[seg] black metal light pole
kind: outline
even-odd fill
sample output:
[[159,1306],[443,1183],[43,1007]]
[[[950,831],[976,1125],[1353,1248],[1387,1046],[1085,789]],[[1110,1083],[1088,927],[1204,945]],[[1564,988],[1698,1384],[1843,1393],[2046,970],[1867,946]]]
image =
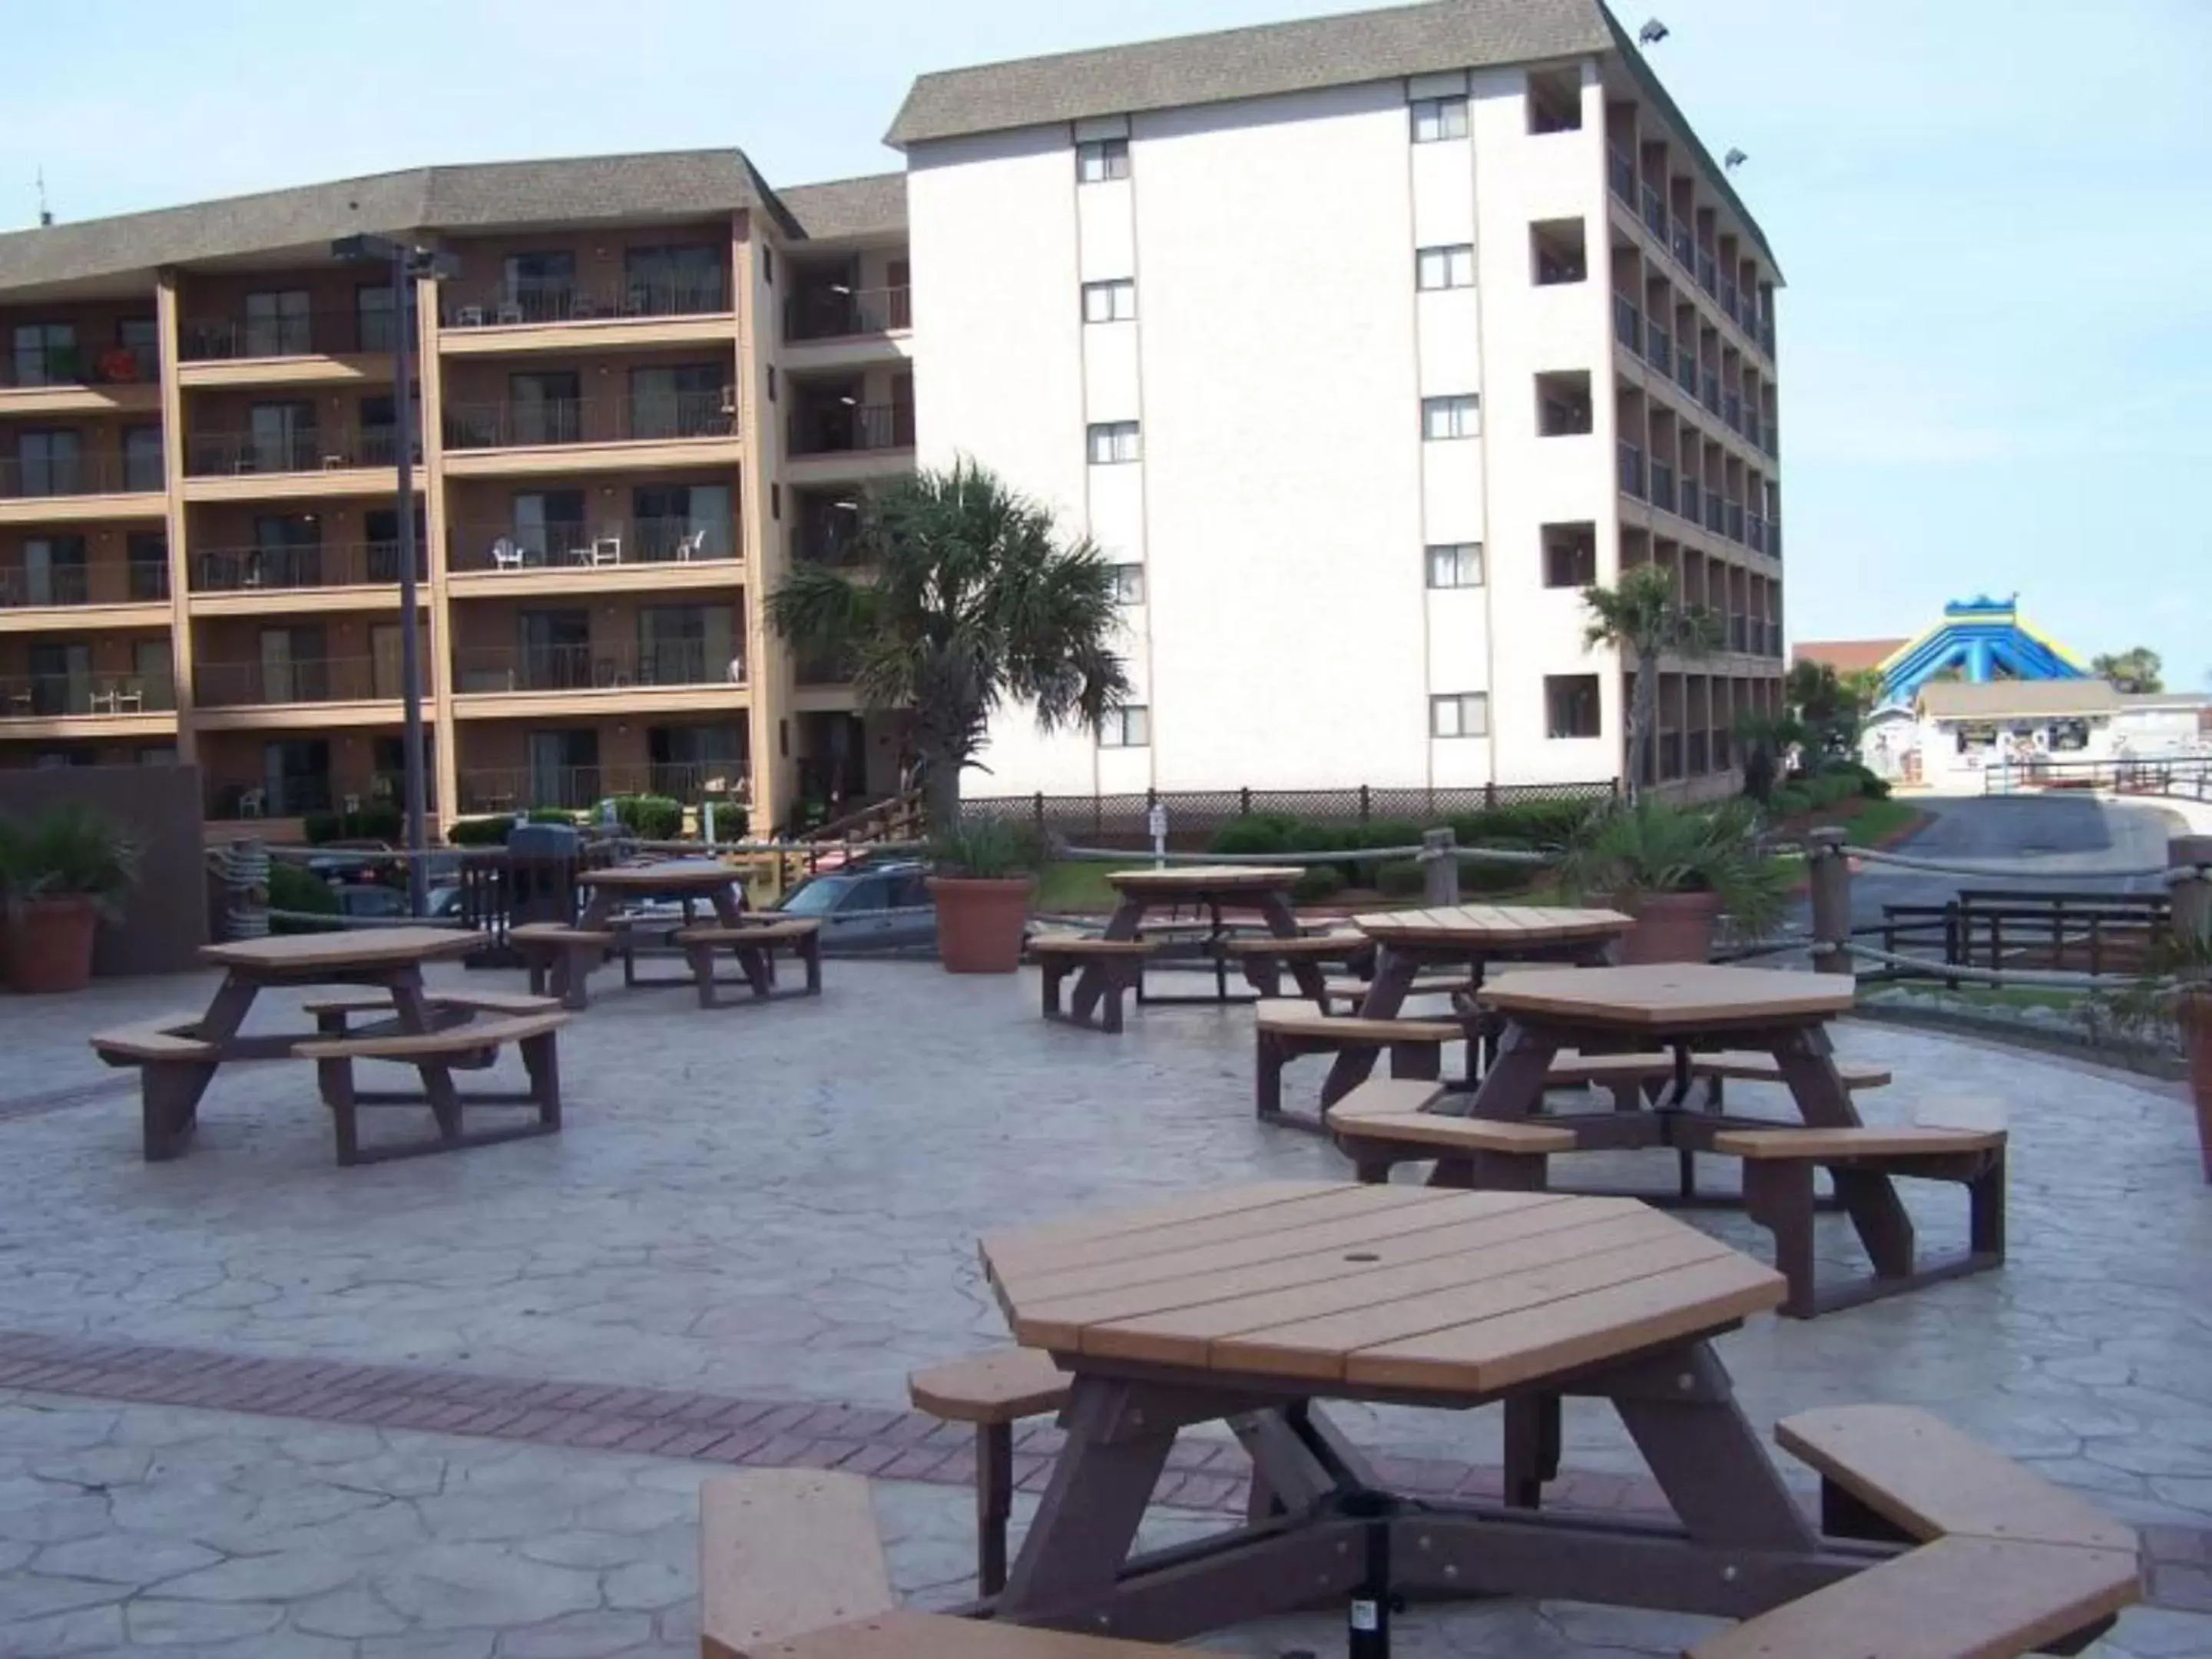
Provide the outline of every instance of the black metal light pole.
[[422,677],[412,449],[415,442],[413,391],[414,295],[416,278],[454,275],[459,264],[450,257],[385,238],[361,234],[335,241],[331,252],[340,260],[389,262],[393,295],[393,356],[403,713],[403,786],[410,915],[420,919],[427,911],[426,759],[421,699]]

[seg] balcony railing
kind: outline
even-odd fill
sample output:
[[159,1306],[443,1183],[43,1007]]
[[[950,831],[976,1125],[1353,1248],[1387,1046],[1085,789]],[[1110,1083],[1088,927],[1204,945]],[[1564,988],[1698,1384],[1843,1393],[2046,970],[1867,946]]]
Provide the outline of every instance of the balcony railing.
[[836,568],[857,568],[866,562],[867,549],[850,521],[833,526],[802,525],[793,537],[792,556],[795,561]]
[[1717,533],[1723,531],[1724,523],[1723,503],[1722,497],[1710,488],[1705,491],[1704,499],[1705,513],[1705,526],[1707,530]]
[[1655,320],[1648,323],[1645,331],[1645,354],[1650,363],[1663,375],[1671,374],[1674,365],[1674,352],[1671,335],[1667,329]]
[[641,441],[660,441],[728,437],[737,431],[736,400],[732,388],[717,391],[635,396],[604,399],[556,399],[536,403],[458,403],[448,405],[445,416],[446,444],[452,450],[534,447]]
[[20,568],[0,569],[0,609],[29,609],[162,602],[169,598],[168,568],[165,554],[161,560],[102,561],[87,564],[56,565],[40,571]]
[[1643,321],[1641,313],[1633,301],[1617,293],[1614,296],[1614,329],[1618,342],[1633,354],[1641,355],[1643,348]]
[[1619,473],[1620,487],[1624,493],[1640,498],[1644,495],[1644,453],[1641,448],[1624,441],[1619,445]]
[[1695,259],[1695,247],[1693,234],[1689,225],[1679,217],[1670,219],[1669,251],[1675,260],[1686,270],[1693,269]]
[[1778,419],[1771,414],[1764,419],[1764,447],[1770,456],[1778,457]]
[[1723,419],[1730,428],[1741,434],[1743,429],[1743,405],[1741,393],[1733,391],[1723,393]]
[[607,288],[550,287],[525,290],[449,286],[441,292],[441,317],[445,328],[460,329],[659,317],[726,314],[732,308],[726,274],[718,270],[711,278],[674,282],[628,282]]
[[1710,295],[1717,294],[1717,268],[1715,256],[1711,252],[1700,248],[1697,252],[1696,274],[1699,286]]
[[1686,733],[1687,760],[1686,764],[1687,775],[1702,776],[1710,769],[1709,762],[1711,752],[1709,733],[1703,729]]
[[736,558],[737,537],[733,525],[696,522],[684,517],[656,517],[602,524],[595,530],[580,523],[520,527],[495,520],[459,524],[450,530],[447,563],[453,571],[514,570],[617,567],[646,563],[695,562]]
[[1752,624],[1750,619],[1741,615],[1728,617],[1728,641],[1732,651],[1743,653],[1752,648]]
[[1660,776],[1664,780],[1674,780],[1683,776],[1683,734],[1678,731],[1660,732],[1657,744]]
[[659,762],[628,765],[476,769],[464,770],[459,776],[460,812],[465,815],[511,812],[542,807],[584,811],[607,797],[642,793],[664,795],[688,804],[700,801],[711,788],[719,793],[744,788],[749,771],[744,760],[722,763]]
[[[191,555],[191,581],[193,592],[282,591],[397,584],[400,572],[398,543],[388,540],[305,547],[193,549]],[[428,580],[427,558],[418,544],[416,557],[416,580]]]
[[455,690],[463,694],[574,691],[641,687],[743,685],[745,668],[733,642],[712,649],[704,640],[684,640],[640,644],[626,641],[531,647],[462,647],[455,651]]
[[1759,324],[1759,337],[1761,346],[1765,355],[1771,359],[1775,356],[1776,340],[1774,323],[1771,318],[1763,317]]
[[153,383],[159,380],[158,353],[150,346],[129,347],[84,342],[69,344],[0,345],[0,387],[17,388]]
[[1698,368],[1692,343],[1686,337],[1677,355],[1674,368],[1674,380],[1681,391],[1693,399],[1697,396]]
[[1753,448],[1763,447],[1763,431],[1760,416],[1756,409],[1747,406],[1743,412],[1743,424],[1740,429]]
[[1650,486],[1649,498],[1654,505],[1664,510],[1673,512],[1675,503],[1675,474],[1672,465],[1654,458],[1650,464]]
[[1731,769],[1735,763],[1732,734],[1726,726],[1716,726],[1711,733],[1711,770],[1723,773]]
[[1708,369],[1701,373],[1700,400],[1711,413],[1717,416],[1721,413],[1722,406],[1719,379],[1717,371]]
[[785,339],[790,342],[823,340],[884,333],[911,329],[911,290],[907,285],[867,289],[815,289],[795,295],[786,302]]
[[396,465],[396,428],[378,426],[357,429],[321,428],[281,434],[202,433],[186,438],[185,474],[197,477],[300,473]]
[[395,313],[333,310],[276,318],[236,317],[188,319],[179,324],[179,353],[184,362],[228,361],[303,356],[388,354],[394,349],[397,320]]
[[1679,482],[1679,514],[1694,524],[1701,520],[1701,494],[1699,482],[1686,475]]
[[1633,161],[1629,155],[1617,149],[1609,148],[1607,153],[1607,172],[1610,185],[1613,192],[1632,208],[1638,200],[1638,184]]
[[915,422],[913,406],[904,404],[856,405],[831,404],[793,412],[789,443],[791,454],[800,456],[907,448],[915,445]]
[[1726,502],[1724,511],[1725,533],[1731,539],[1741,544],[1745,539],[1745,512],[1741,501],[1730,501]]
[[1746,520],[1746,543],[1754,551],[1765,552],[1766,549],[1766,520],[1758,514],[1747,514]]
[[159,455],[125,458],[109,455],[0,459],[0,500],[64,498],[113,494],[160,494],[166,489],[166,478]]
[[1770,518],[1768,521],[1766,550],[1770,556],[1778,560],[1783,556],[1783,529],[1778,519]]
[[247,784],[210,780],[206,789],[206,811],[210,819],[227,821],[260,817],[289,817],[330,811],[338,799],[328,775],[281,778],[263,783]]
[[302,703],[324,703],[398,699],[401,694],[398,665],[367,656],[233,662],[208,661],[198,665],[194,680],[198,704],[207,707],[244,707]]
[[1719,285],[1718,300],[1722,311],[1732,321],[1740,321],[1738,315],[1739,290],[1736,283],[1732,278],[1722,277]]
[[122,717],[148,713],[173,711],[176,707],[173,682],[167,673],[118,675],[34,675],[0,678],[0,715],[9,719],[35,719],[94,715]]
[[1664,244],[1668,234],[1669,216],[1663,196],[1658,189],[1647,183],[1641,189],[1642,216],[1645,227]]

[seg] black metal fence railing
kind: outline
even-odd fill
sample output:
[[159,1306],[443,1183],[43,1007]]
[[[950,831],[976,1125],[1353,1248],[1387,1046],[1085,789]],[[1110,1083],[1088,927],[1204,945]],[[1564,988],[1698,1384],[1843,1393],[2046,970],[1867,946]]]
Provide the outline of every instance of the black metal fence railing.
[[210,707],[235,707],[397,699],[400,695],[398,664],[367,657],[200,662],[193,676],[197,703]]
[[179,358],[185,362],[227,361],[294,356],[389,354],[395,348],[397,318],[392,312],[326,310],[276,317],[244,316],[184,319],[179,325]]
[[1879,938],[1882,951],[1893,956],[1929,956],[1924,966],[1888,963],[1862,969],[1863,980],[1945,979],[1947,967],[2035,972],[2079,970],[2094,975],[2138,975],[2148,969],[2159,943],[2172,933],[2171,903],[2166,895],[1961,889],[1955,898],[1939,904],[1884,904],[1881,923],[1853,928],[1854,938]]
[[356,468],[395,466],[398,449],[395,427],[373,426],[361,428],[316,428],[281,434],[200,433],[186,438],[185,472],[191,477],[245,476],[338,471]]
[[0,610],[156,602],[169,598],[168,568],[165,554],[160,560],[101,560],[84,564],[57,565],[40,569],[23,568],[0,569]]
[[647,643],[612,642],[530,647],[461,647],[454,652],[455,690],[469,695],[744,684],[744,666],[733,642],[713,647],[700,639]]
[[847,337],[906,330],[911,327],[911,288],[902,285],[869,289],[811,289],[791,296],[785,307],[785,339],[793,343]]
[[[191,555],[191,585],[194,592],[276,591],[397,584],[400,575],[399,549],[397,541],[381,541],[300,547],[192,549]],[[418,545],[416,563],[417,581],[428,580],[428,558]]]
[[737,409],[733,388],[714,391],[639,394],[607,399],[558,398],[531,403],[492,402],[450,404],[445,410],[445,443],[449,449],[467,450],[726,437],[737,431]]
[[0,717],[13,719],[97,715],[122,716],[174,710],[176,705],[173,680],[167,673],[115,675],[40,674],[0,678]]
[[718,270],[708,276],[672,281],[639,280],[596,289],[556,285],[512,289],[448,285],[441,293],[442,326],[453,330],[659,317],[723,315],[732,310],[726,273]]
[[1639,498],[1644,495],[1644,454],[1639,447],[1626,442],[1619,444],[1619,460],[1618,466],[1620,486],[1623,492]]
[[1150,792],[1114,795],[1029,795],[965,799],[963,813],[1030,823],[1041,833],[1080,834],[1097,845],[1105,837],[1149,845],[1149,811],[1155,804],[1166,808],[1173,837],[1201,836],[1236,818],[1259,814],[1279,814],[1312,822],[1341,824],[1412,820],[1426,823],[1532,802],[1608,802],[1620,793],[1617,781],[1447,787],[1363,786],[1329,790],[1273,790],[1244,788],[1197,792]]
[[914,409],[910,404],[846,405],[833,403],[793,411],[788,443],[793,456],[910,448],[915,444]]
[[27,457],[20,453],[0,460],[0,500],[23,500],[116,494],[161,493],[167,486],[160,454],[131,456],[60,454]]
[[159,381],[159,354],[153,346],[56,342],[40,344],[18,343],[0,346],[0,387],[19,388],[98,385],[149,384]]

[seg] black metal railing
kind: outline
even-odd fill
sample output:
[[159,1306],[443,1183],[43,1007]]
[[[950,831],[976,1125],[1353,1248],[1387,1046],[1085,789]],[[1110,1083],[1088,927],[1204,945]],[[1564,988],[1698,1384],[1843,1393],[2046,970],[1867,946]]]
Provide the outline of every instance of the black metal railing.
[[[190,580],[194,592],[276,591],[396,584],[400,574],[399,546],[394,540],[310,546],[210,548],[191,550]],[[428,580],[427,557],[419,544],[416,554],[416,580]]]
[[1694,524],[1701,521],[1701,489],[1698,481],[1686,475],[1680,478],[1679,488],[1679,514]]
[[1656,321],[1648,322],[1645,331],[1645,354],[1649,362],[1663,375],[1671,374],[1674,360],[1670,331]]
[[317,428],[279,434],[242,433],[199,433],[186,438],[185,473],[190,477],[252,476],[395,466],[397,453],[396,428],[374,426],[362,428]]
[[1723,499],[1712,489],[1709,488],[1705,494],[1705,528],[1714,532],[1723,532],[1724,526]]
[[1747,514],[1745,519],[1746,543],[1753,550],[1763,552],[1766,550],[1766,520],[1758,514]]
[[445,412],[445,443],[450,450],[474,450],[728,437],[737,430],[736,400],[732,388],[715,391],[635,395],[605,399],[552,399],[532,403],[489,402],[451,404]]
[[1656,186],[1645,182],[1641,191],[1642,217],[1646,228],[1665,243],[1668,234],[1669,216],[1662,193]]
[[606,287],[585,288],[556,285],[523,289],[447,287],[441,293],[442,326],[454,330],[659,317],[726,314],[732,309],[726,273],[718,270],[709,277],[674,281],[629,281]]
[[1733,322],[1741,322],[1738,314],[1738,286],[1734,279],[1724,276],[1720,281],[1717,297],[1722,311]]
[[638,643],[629,641],[519,647],[460,647],[454,653],[455,690],[465,695],[605,690],[629,688],[744,684],[744,666],[733,641],[713,648],[702,639]]
[[1696,276],[1699,285],[1710,295],[1717,294],[1717,270],[1716,257],[1711,251],[1701,248],[1698,251],[1696,261]]
[[1644,453],[1639,447],[1623,441],[1619,446],[1619,473],[1620,488],[1625,493],[1641,498],[1644,493]]
[[1754,647],[1750,618],[1741,615],[1734,615],[1727,619],[1728,642],[1732,650],[1738,653],[1747,653]]
[[179,356],[183,362],[227,361],[301,356],[388,354],[395,349],[397,313],[332,309],[281,317],[241,316],[186,319],[179,324]]
[[26,500],[118,494],[161,493],[167,485],[160,456],[125,458],[114,455],[64,455],[27,459],[21,457],[0,459],[0,500]]
[[1692,352],[1692,343],[1686,337],[1680,349],[1677,354],[1675,367],[1675,381],[1681,390],[1694,398],[1697,392],[1698,366]]
[[0,387],[15,388],[154,383],[159,380],[159,356],[154,347],[80,343],[0,345]]
[[789,342],[823,340],[902,331],[911,328],[911,289],[906,284],[877,289],[814,288],[794,295],[787,301],[784,318],[785,338]]
[[1664,731],[1658,735],[1659,775],[1662,780],[1670,781],[1683,777],[1684,744],[1683,733],[1678,731]]
[[1649,500],[1656,507],[1671,513],[1675,507],[1675,476],[1674,467],[1655,458],[1649,464],[1650,482]]
[[0,609],[31,609],[158,602],[169,598],[168,569],[165,556],[161,560],[105,560],[82,564],[60,564],[36,570],[27,568],[0,568]]
[[1725,424],[1740,434],[1743,431],[1743,405],[1741,392],[1728,391],[1723,394],[1723,418]]
[[448,568],[455,572],[565,568],[731,560],[737,557],[738,536],[733,524],[696,521],[687,517],[671,516],[603,523],[595,529],[579,523],[518,526],[495,520],[465,523],[451,527],[448,538]]
[[1721,414],[1722,407],[1719,377],[1717,370],[1706,369],[1700,372],[1700,401],[1710,412],[1716,416]]
[[1628,154],[1619,149],[1609,148],[1607,153],[1607,173],[1609,183],[1613,193],[1632,207],[1637,202],[1637,179],[1633,161]]
[[1724,503],[1724,520],[1723,532],[1731,539],[1741,544],[1745,539],[1745,513],[1741,501],[1729,501]]
[[912,447],[915,441],[914,409],[908,404],[830,404],[794,410],[790,427],[789,448],[793,456],[863,452]]
[[36,674],[0,678],[0,718],[35,719],[74,716],[127,716],[148,713],[173,711],[176,706],[173,681],[167,673],[67,675]]
[[1701,776],[1710,771],[1711,748],[1708,731],[1700,729],[1686,733],[1686,769],[1688,775]]
[[1617,341],[1632,353],[1641,355],[1643,347],[1642,315],[1633,300],[1617,293],[1614,296],[1614,330]]
[[398,665],[368,657],[322,658],[282,661],[264,659],[234,662],[208,661],[197,665],[194,678],[197,703],[209,707],[236,707],[372,701],[398,698],[401,693]]
[[482,815],[546,808],[581,811],[611,796],[652,793],[692,805],[708,795],[744,791],[749,781],[749,768],[742,759],[722,763],[674,762],[557,767],[479,768],[464,770],[459,779],[461,815]]
[[1696,254],[1693,234],[1689,224],[1678,217],[1672,217],[1670,221],[1669,251],[1675,261],[1687,270],[1693,269]]
[[209,818],[225,822],[265,817],[294,817],[331,810],[338,798],[327,775],[281,778],[252,784],[211,779],[206,786],[206,811]]

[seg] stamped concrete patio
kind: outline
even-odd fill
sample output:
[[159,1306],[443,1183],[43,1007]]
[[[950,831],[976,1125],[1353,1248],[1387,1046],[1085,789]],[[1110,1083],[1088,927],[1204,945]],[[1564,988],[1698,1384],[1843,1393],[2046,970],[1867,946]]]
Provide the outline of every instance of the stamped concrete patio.
[[[1249,1016],[1148,1009],[1119,1040],[1042,1024],[1031,981],[955,981],[925,965],[834,963],[823,1000],[702,1013],[675,994],[611,993],[563,1034],[568,1130],[558,1139],[341,1172],[305,1066],[233,1067],[210,1091],[193,1155],[167,1166],[139,1161],[134,1080],[92,1060],[88,1031],[207,999],[210,980],[114,985],[64,1001],[0,1003],[0,1653],[669,1655],[696,1650],[691,1554],[697,1481],[729,1463],[836,1463],[872,1474],[901,1586],[924,1601],[961,1596],[970,1550],[963,1439],[903,1413],[907,1370],[1004,1338],[974,1257],[978,1231],[1260,1176],[1345,1175],[1326,1146],[1252,1121]],[[2019,1054],[1868,1026],[1844,1027],[1842,1050],[1898,1071],[1869,1115],[1897,1117],[1934,1094],[2001,1098],[2014,1125],[2012,1261],[2007,1271],[1802,1325],[1762,1318],[1721,1345],[1747,1409],[1761,1422],[1816,1404],[1875,1399],[1926,1405],[2144,1528],[2154,1595],[2097,1651],[2142,1656],[2212,1653],[2212,1217],[2180,1091]],[[1578,1606],[1497,1604],[1417,1613],[1400,1627],[1403,1653],[1559,1656],[1677,1652],[1703,1621]],[[1358,1411],[1346,1420],[1411,1486],[1479,1492],[1495,1478],[1497,1417]],[[1571,1412],[1562,1504],[1633,1510],[1655,1501],[1625,1436],[1599,1407]],[[1243,1462],[1231,1444],[1181,1447],[1153,1515],[1164,1537],[1208,1526],[1237,1504]],[[1212,1636],[1207,1645],[1255,1654],[1341,1650],[1334,1621],[1320,1616]],[[1941,1191],[1922,1218],[1936,1242],[1961,1228]],[[1051,1432],[1024,1443],[1026,1483],[1042,1481]],[[1764,1238],[1732,1217],[1699,1222],[1759,1250]],[[1591,1173],[1665,1177],[1659,1158]],[[1302,1063],[1291,1086],[1317,1088],[1318,1062]]]

